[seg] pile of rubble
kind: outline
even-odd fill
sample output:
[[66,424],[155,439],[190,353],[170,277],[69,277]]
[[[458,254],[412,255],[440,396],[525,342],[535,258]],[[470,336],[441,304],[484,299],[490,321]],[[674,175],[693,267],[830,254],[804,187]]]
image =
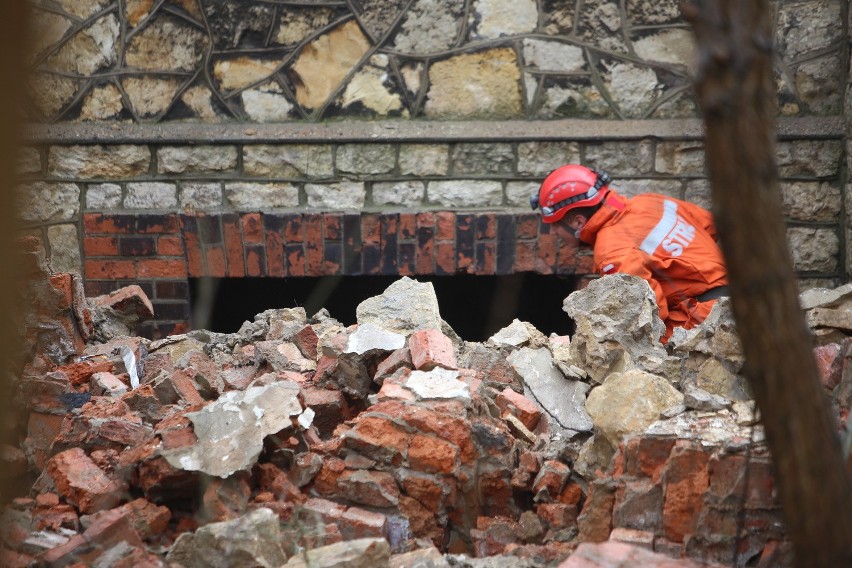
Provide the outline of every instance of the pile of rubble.
[[[649,286],[642,280],[621,275],[603,277],[565,299],[564,309],[577,324],[574,337],[545,336],[529,324],[517,320],[484,343],[463,342],[441,318],[432,285],[403,278],[357,307],[357,324],[346,327],[323,310],[309,318],[302,308],[267,310],[232,335],[197,331],[152,342],[129,334],[135,322],[150,316],[150,303],[137,286],[104,297],[83,299],[77,279],[39,269],[37,254],[26,293],[41,313],[21,322],[21,334],[37,347],[23,367],[15,394],[26,424],[19,447],[3,448],[6,470],[29,477],[27,496],[14,498],[3,512],[1,563],[5,566],[371,566],[668,566],[677,557],[679,566],[740,565],[783,566],[791,561],[762,434],[740,370],[743,363],[727,300],[721,300],[706,323],[692,331],[679,330],[665,347],[656,340],[663,330]],[[852,286],[802,295],[819,345],[816,350],[826,391],[844,422],[852,397],[852,330],[837,323],[850,321]]]

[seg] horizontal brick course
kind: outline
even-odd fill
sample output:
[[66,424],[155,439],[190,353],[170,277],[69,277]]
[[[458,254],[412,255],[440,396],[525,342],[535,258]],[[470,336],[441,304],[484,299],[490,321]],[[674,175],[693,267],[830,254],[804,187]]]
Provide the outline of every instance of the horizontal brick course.
[[83,248],[87,295],[100,295],[117,289],[120,282],[141,284],[157,308],[156,320],[141,329],[158,335],[169,329],[185,329],[189,316],[189,277],[315,277],[333,275],[445,275],[462,274],[495,275],[529,271],[545,274],[591,273],[592,257],[588,248],[577,248],[577,241],[563,242],[549,226],[541,224],[538,215],[529,213],[432,211],[413,213],[242,213],[163,215],[85,214]]

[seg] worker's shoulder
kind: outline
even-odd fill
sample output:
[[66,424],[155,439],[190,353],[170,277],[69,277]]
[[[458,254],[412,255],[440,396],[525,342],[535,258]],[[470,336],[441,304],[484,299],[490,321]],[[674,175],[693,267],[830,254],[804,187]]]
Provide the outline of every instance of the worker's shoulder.
[[638,194],[628,200],[628,204],[632,206],[647,207],[671,207],[665,203],[674,204],[678,210],[702,210],[704,209],[690,202],[686,201],[667,195],[651,192]]

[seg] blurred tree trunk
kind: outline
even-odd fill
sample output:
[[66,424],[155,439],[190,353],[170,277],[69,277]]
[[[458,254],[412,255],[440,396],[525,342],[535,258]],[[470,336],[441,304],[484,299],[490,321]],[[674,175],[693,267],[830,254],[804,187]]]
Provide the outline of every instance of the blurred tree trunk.
[[746,361],[745,371],[762,416],[767,442],[773,456],[781,503],[798,566],[821,567],[852,566],[852,485],[842,456],[838,431],[821,384],[812,351],[812,340],[798,301],[796,277],[788,248],[780,201],[775,158],[776,93],[772,69],[772,25],[768,0],[693,0],[683,4],[683,13],[692,24],[698,41],[699,73],[696,86],[705,125],[707,169],[712,183],[716,221],[729,273],[733,310]]
[[[4,86],[0,93],[0,254],[0,265],[5,270],[0,282],[0,312],[3,316],[4,325],[0,325],[0,442],[18,446],[17,440],[12,439],[14,425],[9,417],[16,415],[11,410],[12,401],[9,371],[12,359],[18,355],[12,352],[18,344],[13,326],[18,319],[13,312],[17,309],[14,299],[18,273],[13,242],[16,225],[16,216],[14,200],[17,164],[19,157],[19,143],[20,111],[22,102],[26,96],[25,90],[24,55],[29,52],[27,17],[30,8],[28,2],[0,2],[0,50],[7,55],[0,57],[0,74]],[[11,484],[6,472],[0,471],[0,494],[4,499],[8,497],[8,488]]]

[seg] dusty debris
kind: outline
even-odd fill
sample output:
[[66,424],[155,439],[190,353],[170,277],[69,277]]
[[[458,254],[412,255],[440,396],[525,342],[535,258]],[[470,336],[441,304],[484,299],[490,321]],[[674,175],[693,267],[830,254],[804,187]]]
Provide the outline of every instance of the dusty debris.
[[[528,323],[516,321],[484,343],[461,342],[440,317],[432,288],[405,277],[359,306],[358,323],[347,328],[323,311],[309,319],[301,308],[264,311],[232,335],[198,331],[153,342],[136,337],[89,334],[87,345],[79,333],[48,354],[36,353],[23,369],[16,396],[25,412],[20,447],[4,448],[4,456],[32,475],[30,495],[13,500],[4,510],[1,555],[4,565],[51,564],[183,566],[410,566],[571,566],[623,556],[654,567],[689,558],[729,565],[737,533],[727,519],[742,506],[746,530],[740,537],[741,559],[765,558],[783,567],[790,559],[768,458],[740,372],[742,361],[728,303],[721,300],[705,325],[675,333],[667,347],[651,339],[663,329],[645,281],[616,275],[603,278],[566,299],[565,306],[579,324],[574,337],[545,337]],[[823,383],[841,420],[845,420],[852,402],[852,341],[841,327],[820,336],[844,337],[815,348]],[[58,329],[77,330],[79,313],[70,308],[48,312]],[[847,292],[827,291],[809,309],[844,309]],[[749,494],[742,495],[747,470]]]

